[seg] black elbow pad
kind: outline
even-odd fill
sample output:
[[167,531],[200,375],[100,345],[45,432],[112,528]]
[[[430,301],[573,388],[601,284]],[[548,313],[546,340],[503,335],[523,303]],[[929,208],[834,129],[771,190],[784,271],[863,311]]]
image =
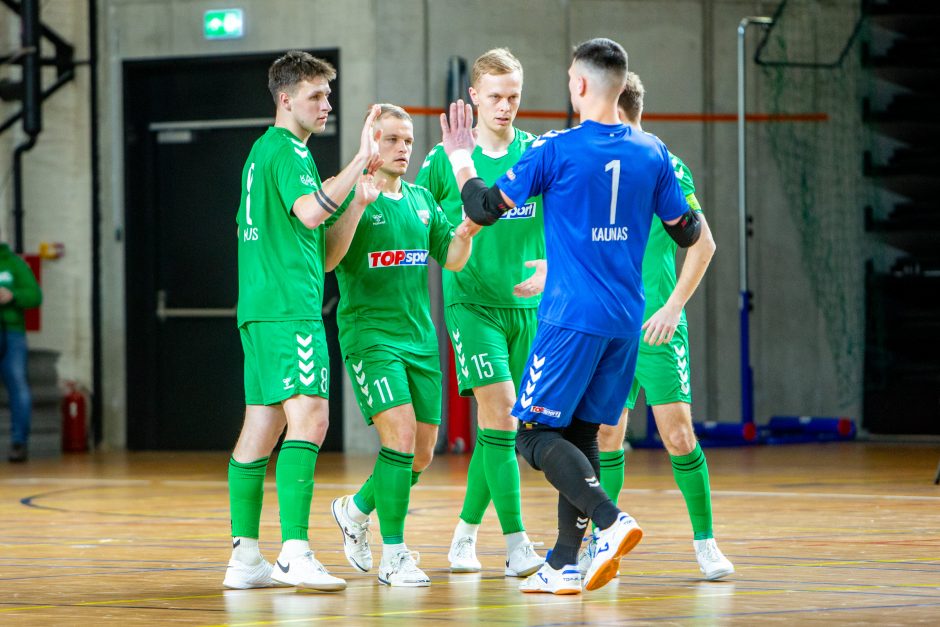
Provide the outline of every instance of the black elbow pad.
[[679,221],[671,225],[663,223],[665,229],[672,239],[676,242],[679,247],[687,248],[696,243],[700,236],[701,232],[701,222],[697,212],[690,210],[680,217]]
[[466,182],[461,192],[461,196],[464,207],[464,213],[474,222],[483,226],[493,225],[509,208],[505,202],[499,189],[495,185],[488,188],[481,177],[473,177]]

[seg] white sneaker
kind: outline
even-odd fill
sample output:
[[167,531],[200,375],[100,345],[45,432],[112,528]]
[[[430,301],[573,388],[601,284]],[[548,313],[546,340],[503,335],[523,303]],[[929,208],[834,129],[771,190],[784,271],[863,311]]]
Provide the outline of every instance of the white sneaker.
[[560,595],[581,593],[581,577],[576,565],[566,565],[560,570],[554,570],[547,562],[542,565],[540,569],[521,583],[519,587],[520,591],[527,593],[550,593]]
[[383,584],[393,587],[426,587],[430,585],[430,578],[417,566],[418,553],[404,550],[389,556],[383,555],[379,567],[378,579]]
[[593,533],[583,539],[583,547],[579,550],[578,555],[577,567],[582,577],[585,577],[596,551],[596,537]]
[[273,567],[270,563],[263,559],[252,566],[234,558],[230,558],[223,582],[223,587],[231,589],[246,589],[276,587],[281,587],[289,585],[274,580],[271,576]]
[[368,519],[363,523],[356,522],[346,513],[348,504],[352,497],[348,495],[333,500],[331,506],[332,514],[343,535],[343,546],[345,555],[348,561],[353,567],[362,572],[368,572],[373,567],[373,560],[369,544],[371,536],[369,529],[370,522]]
[[585,577],[585,589],[594,590],[603,586],[616,576],[619,568],[620,559],[637,545],[642,537],[643,533],[637,523],[629,514],[621,512],[614,524],[606,529],[596,533],[596,550]]
[[703,540],[694,540],[693,543],[697,560],[701,571],[707,580],[716,580],[731,574],[735,572],[733,565],[723,554],[717,546],[715,538]]
[[506,567],[504,572],[505,576],[514,577],[526,577],[534,573],[545,563],[545,559],[538,555],[532,542],[523,542],[507,555],[506,563]]
[[481,571],[482,566],[475,553],[475,539],[471,536],[460,536],[453,539],[448,555],[448,559],[450,563],[450,570],[454,573],[471,573]]
[[338,591],[346,588],[345,580],[330,575],[323,565],[314,556],[313,551],[308,551],[300,555],[289,559],[279,556],[271,575],[272,579],[278,582],[302,588],[325,591]]

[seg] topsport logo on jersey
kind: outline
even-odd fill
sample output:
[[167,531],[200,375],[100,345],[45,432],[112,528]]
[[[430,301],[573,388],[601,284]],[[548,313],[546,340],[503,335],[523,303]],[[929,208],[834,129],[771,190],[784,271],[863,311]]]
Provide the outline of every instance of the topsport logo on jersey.
[[536,202],[530,202],[520,206],[514,207],[502,215],[499,219],[519,219],[534,218],[536,210]]
[[426,266],[429,250],[390,250],[388,251],[381,251],[371,252],[367,255],[370,268],[377,268],[401,266]]

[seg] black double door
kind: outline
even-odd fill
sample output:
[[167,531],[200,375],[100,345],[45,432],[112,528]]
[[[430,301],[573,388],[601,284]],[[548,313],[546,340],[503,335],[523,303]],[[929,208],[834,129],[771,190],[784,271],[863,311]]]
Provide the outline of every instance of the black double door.
[[[237,295],[236,214],[239,203],[242,167],[252,145],[273,121],[273,104],[266,87],[267,69],[276,54],[265,55],[134,62],[125,63],[125,233],[126,266],[127,428],[129,449],[223,450],[233,447],[244,413],[243,358],[235,317]],[[332,380],[330,395],[331,426],[323,450],[342,449],[342,367],[336,337],[336,284],[331,273],[327,278],[324,300],[324,320],[330,345]],[[327,176],[339,170],[338,119],[333,115],[326,133],[311,138],[310,146],[322,174]],[[314,51],[337,65],[337,51]],[[338,86],[334,83],[332,101],[337,111]]]

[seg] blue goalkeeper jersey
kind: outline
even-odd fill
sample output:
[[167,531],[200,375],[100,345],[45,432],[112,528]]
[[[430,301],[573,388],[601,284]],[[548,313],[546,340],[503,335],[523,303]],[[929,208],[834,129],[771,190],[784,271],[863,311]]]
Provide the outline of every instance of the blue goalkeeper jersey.
[[528,198],[542,194],[548,270],[544,294],[539,309],[539,320],[576,331],[608,337],[633,337],[639,334],[643,320],[644,300],[641,272],[642,262],[654,214],[664,221],[678,218],[689,209],[675,177],[666,146],[656,137],[623,124],[609,125],[588,121],[570,129],[549,132],[539,138],[512,168],[494,183],[517,205],[524,204]]

